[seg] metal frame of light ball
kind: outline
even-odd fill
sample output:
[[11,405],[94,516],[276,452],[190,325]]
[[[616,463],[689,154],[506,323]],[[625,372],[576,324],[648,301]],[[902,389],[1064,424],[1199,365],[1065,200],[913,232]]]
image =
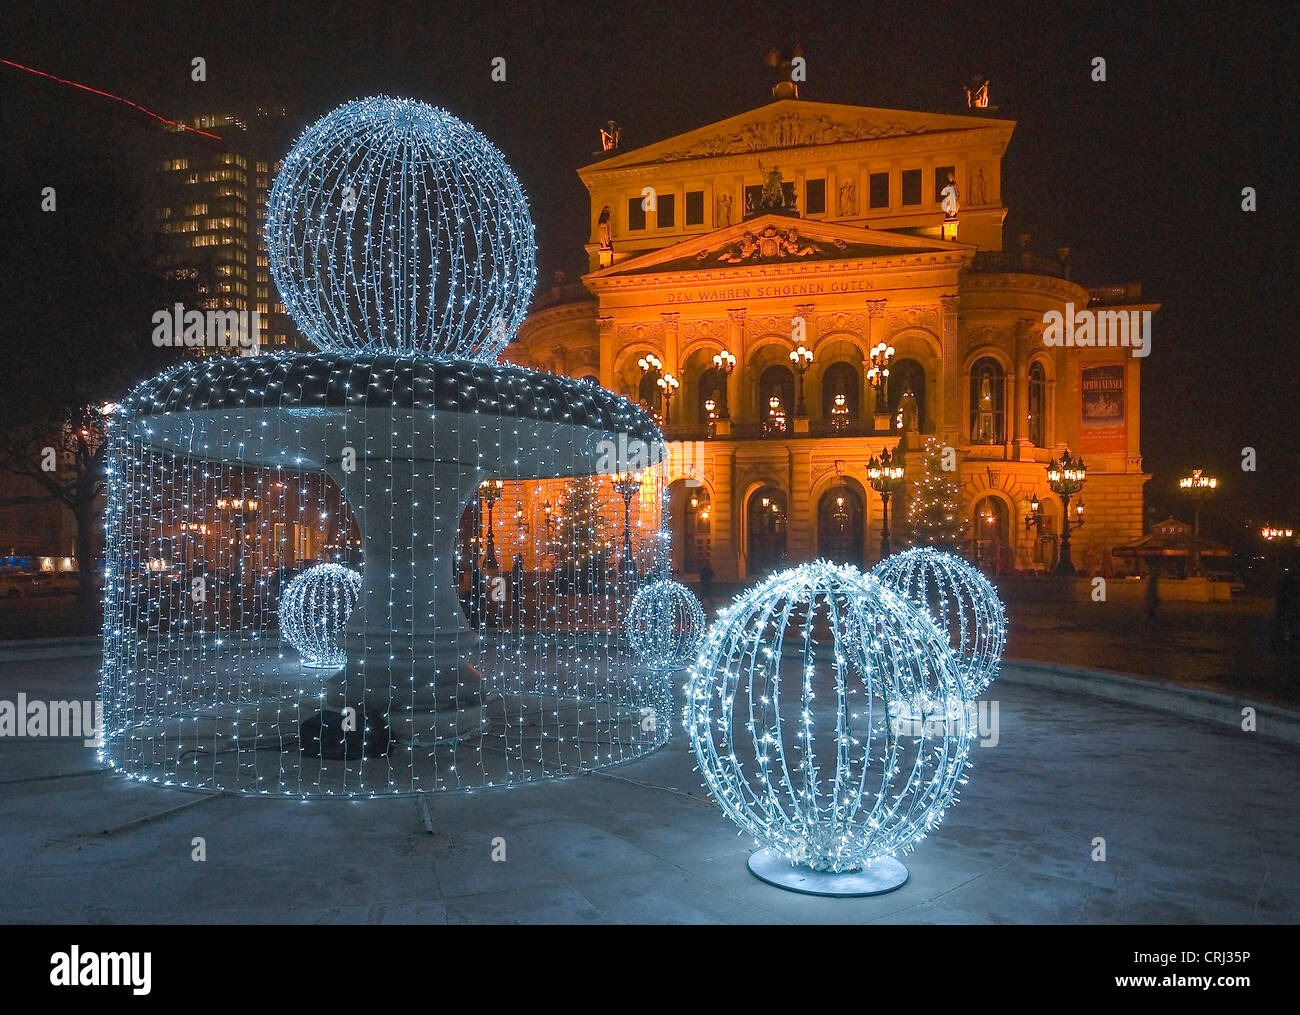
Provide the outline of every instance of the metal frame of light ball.
[[[973,724],[961,676],[948,645],[927,614],[884,585],[855,569],[819,561],[782,571],[739,596],[712,624],[686,686],[685,726],[706,785],[726,816],[766,847],[777,850],[800,869],[841,874],[862,870],[913,848],[940,820],[954,798],[968,763]],[[781,677],[801,681],[794,695],[782,695]]]
[[930,547],[914,547],[886,557],[872,569],[871,574],[932,614],[940,631],[949,637],[953,651],[963,672],[971,697],[977,697],[987,689],[998,674],[1006,638],[1007,622],[1005,609],[994,587],[980,571],[956,555]]
[[342,634],[360,595],[363,578],[358,572],[334,563],[324,563],[311,568],[293,578],[282,590],[277,610],[281,636],[299,652],[303,665],[320,668],[340,667],[346,663],[346,653],[342,641]]
[[629,643],[634,653],[647,665],[657,669],[676,669],[687,665],[694,657],[704,637],[707,624],[705,612],[698,598],[686,587],[671,579],[660,579],[640,589],[633,598],[628,609],[626,627]]
[[[528,311],[536,278],[534,233],[524,190],[498,149],[478,131],[439,108],[413,100],[381,96],[345,103],[309,127],[293,146],[275,180],[268,200],[266,234],[271,274],[288,310],[310,340],[321,350],[491,360],[510,342]],[[409,236],[406,245],[392,242],[398,232]]]

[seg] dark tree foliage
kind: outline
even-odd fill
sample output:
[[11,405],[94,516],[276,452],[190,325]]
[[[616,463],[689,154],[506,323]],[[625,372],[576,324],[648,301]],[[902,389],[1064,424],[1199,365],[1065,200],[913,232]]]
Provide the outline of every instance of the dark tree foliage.
[[[141,159],[123,159],[118,136],[103,144],[61,131],[37,137],[9,133],[20,126],[5,118],[6,135],[21,138],[8,151],[0,192],[6,223],[0,231],[0,343],[6,375],[4,396],[0,404],[0,471],[27,478],[36,492],[0,497],[0,504],[30,503],[63,504],[76,520],[76,552],[79,565],[78,626],[87,632],[96,628],[99,609],[95,562],[101,554],[106,420],[101,407],[120,401],[133,386],[176,360],[178,350],[156,348],[152,342],[151,315],[193,295],[168,277],[162,240],[149,201],[148,165]],[[53,188],[54,211],[42,209],[51,197],[46,188]]]

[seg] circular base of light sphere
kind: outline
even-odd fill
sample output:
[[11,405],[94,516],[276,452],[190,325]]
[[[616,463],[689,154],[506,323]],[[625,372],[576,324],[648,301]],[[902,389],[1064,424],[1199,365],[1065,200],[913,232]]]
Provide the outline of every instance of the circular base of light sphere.
[[838,873],[814,870],[805,866],[792,864],[785,854],[770,848],[763,848],[750,855],[748,865],[750,872],[759,879],[778,888],[801,893],[829,897],[856,897],[883,894],[901,887],[910,877],[906,866],[892,857],[883,857],[858,870]]

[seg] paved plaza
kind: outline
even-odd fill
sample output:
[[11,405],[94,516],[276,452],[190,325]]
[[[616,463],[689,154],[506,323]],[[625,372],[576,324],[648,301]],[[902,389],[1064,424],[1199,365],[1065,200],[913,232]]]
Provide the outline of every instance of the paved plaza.
[[[744,866],[751,847],[706,796],[680,727],[669,745],[651,757],[607,771],[513,788],[430,796],[431,834],[415,799],[293,802],[189,793],[138,784],[95,768],[94,751],[70,740],[0,740],[0,922],[175,923],[653,922],[658,923],[1278,923],[1300,917],[1300,750],[1262,735],[1101,698],[1047,691],[1011,662],[989,696],[998,700],[997,746],[975,747],[969,783],[939,829],[905,860],[912,877],[899,891],[872,899],[834,900],[790,894],[758,882]],[[0,697],[86,698],[95,694],[96,659],[9,662],[0,673]],[[191,860],[194,837],[205,840],[206,861]],[[1105,862],[1093,860],[1097,838],[1105,839]],[[497,839],[504,840],[505,862],[492,860]]]

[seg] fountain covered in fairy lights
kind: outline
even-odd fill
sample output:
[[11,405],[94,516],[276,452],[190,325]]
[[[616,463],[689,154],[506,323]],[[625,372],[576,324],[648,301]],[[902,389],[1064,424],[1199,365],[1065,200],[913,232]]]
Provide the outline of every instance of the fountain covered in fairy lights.
[[[423,102],[378,97],[345,104],[308,129],[290,151],[269,197],[267,239],[271,271],[290,313],[320,352],[193,360],[146,381],[121,402],[110,429],[104,644],[104,760],[128,775],[162,784],[254,794],[371,796],[511,784],[602,767],[640,757],[665,743],[672,723],[644,721],[648,710],[666,716],[671,706],[670,676],[636,658],[620,631],[633,595],[662,571],[666,560],[662,466],[652,466],[628,503],[599,470],[603,448],[663,441],[651,418],[625,400],[597,386],[496,362],[526,314],[535,279],[535,250],[526,197],[499,151],[471,127]],[[293,615],[293,632],[277,624],[282,596],[324,563],[360,573],[352,601],[322,619]],[[293,647],[298,628],[327,630],[339,654],[315,667]],[[481,489],[503,509],[482,511]]]

